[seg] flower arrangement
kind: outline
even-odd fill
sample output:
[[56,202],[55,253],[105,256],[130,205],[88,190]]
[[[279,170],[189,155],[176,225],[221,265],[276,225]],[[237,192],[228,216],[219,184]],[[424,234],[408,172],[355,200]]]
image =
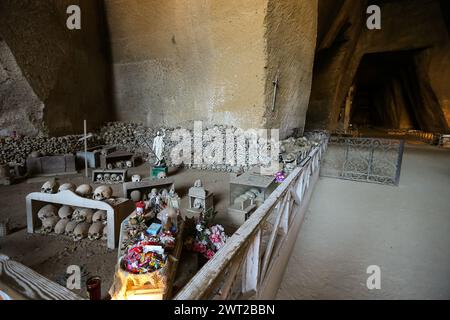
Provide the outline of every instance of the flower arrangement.
[[122,259],[122,264],[125,270],[131,273],[136,274],[142,274],[155,271],[160,269],[164,267],[166,263],[167,257],[162,251],[164,250],[160,246],[160,250],[154,250],[153,248],[158,249],[158,242],[148,241],[142,241],[131,247]]
[[225,234],[223,226],[218,224],[208,227],[204,219],[200,219],[196,225],[196,236],[193,242],[192,250],[201,254],[208,260],[212,258],[218,250],[220,250],[224,245],[228,238],[229,237]]
[[285,178],[285,173],[282,171],[280,171],[275,174],[275,179],[277,183],[281,183],[285,180],[286,176]]

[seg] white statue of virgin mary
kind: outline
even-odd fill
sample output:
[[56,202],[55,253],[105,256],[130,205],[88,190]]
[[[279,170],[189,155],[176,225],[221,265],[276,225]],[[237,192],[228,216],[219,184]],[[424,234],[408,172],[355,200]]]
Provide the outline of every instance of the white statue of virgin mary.
[[163,160],[164,142],[165,133],[160,131],[158,131],[156,136],[153,141],[153,146],[152,148],[155,155],[157,159],[157,161],[156,165],[158,166],[162,164]]

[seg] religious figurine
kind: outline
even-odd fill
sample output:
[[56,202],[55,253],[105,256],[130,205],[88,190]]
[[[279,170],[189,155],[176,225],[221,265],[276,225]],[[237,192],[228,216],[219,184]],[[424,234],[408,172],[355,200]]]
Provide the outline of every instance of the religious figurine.
[[161,199],[163,203],[167,203],[168,197],[169,195],[167,189],[162,189],[161,194]]
[[165,143],[164,142],[165,133],[163,129],[163,131],[158,131],[156,136],[153,141],[153,145],[152,149],[157,159],[156,167],[162,166],[164,166],[164,160],[163,155]]
[[153,208],[154,208],[157,196],[157,189],[155,188],[154,187],[148,195],[148,201],[146,203],[146,209],[149,210],[153,210]]
[[175,191],[175,187],[174,189],[173,185],[169,191],[167,198],[167,203],[170,208],[179,209],[179,207],[180,199],[178,195]]
[[144,215],[145,207],[145,203],[142,201],[140,201],[136,203],[136,213],[138,216],[143,215]]

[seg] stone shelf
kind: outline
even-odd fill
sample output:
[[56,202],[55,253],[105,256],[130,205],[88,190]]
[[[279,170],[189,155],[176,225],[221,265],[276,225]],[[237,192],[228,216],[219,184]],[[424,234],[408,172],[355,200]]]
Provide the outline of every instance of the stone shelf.
[[67,190],[55,194],[51,194],[36,192],[28,194],[26,198],[27,226],[28,233],[34,233],[37,227],[41,225],[41,223],[37,215],[40,208],[49,203],[59,205],[66,205],[76,207],[88,208],[98,210],[105,210],[107,213],[107,247],[114,250],[117,246],[119,241],[120,227],[121,222],[134,211],[134,203],[130,200],[123,198],[113,198],[103,201],[99,201],[81,197],[69,190]]

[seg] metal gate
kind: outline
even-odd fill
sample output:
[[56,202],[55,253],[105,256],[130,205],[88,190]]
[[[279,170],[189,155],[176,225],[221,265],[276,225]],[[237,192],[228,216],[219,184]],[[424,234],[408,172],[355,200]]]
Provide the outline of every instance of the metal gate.
[[404,141],[400,140],[369,138],[343,137],[333,136],[329,140],[328,149],[327,153],[322,163],[320,172],[321,176],[352,180],[365,182],[376,183],[391,185],[398,185],[399,183],[404,146]]

